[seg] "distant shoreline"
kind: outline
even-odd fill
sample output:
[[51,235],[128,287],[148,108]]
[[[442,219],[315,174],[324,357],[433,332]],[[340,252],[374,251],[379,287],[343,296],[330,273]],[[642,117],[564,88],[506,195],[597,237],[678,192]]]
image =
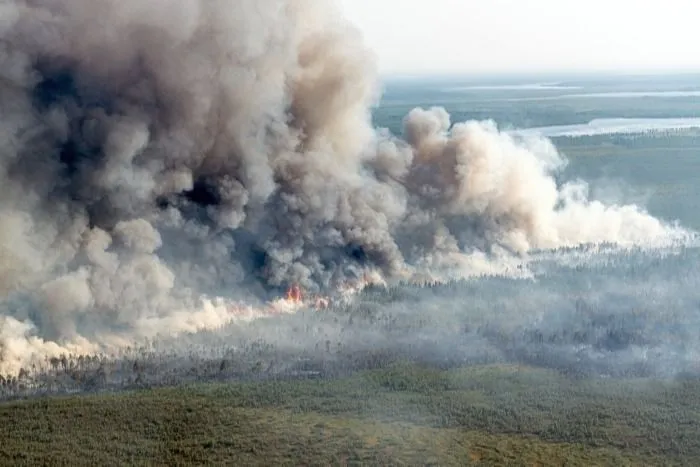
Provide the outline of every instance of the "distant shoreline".
[[585,124],[559,125],[545,126],[510,130],[509,133],[521,136],[539,136],[552,138],[557,137],[575,137],[601,135],[628,134],[637,134],[655,131],[682,130],[700,128],[700,118],[604,118],[602,119],[595,119]]
[[603,79],[620,80],[659,79],[700,77],[700,69],[696,70],[655,70],[623,71],[608,70],[592,71],[588,70],[574,71],[554,71],[510,73],[500,72],[471,72],[413,73],[379,73],[379,79],[383,82],[410,81],[437,82],[444,81],[462,81],[466,83],[502,83],[543,82],[577,80]]

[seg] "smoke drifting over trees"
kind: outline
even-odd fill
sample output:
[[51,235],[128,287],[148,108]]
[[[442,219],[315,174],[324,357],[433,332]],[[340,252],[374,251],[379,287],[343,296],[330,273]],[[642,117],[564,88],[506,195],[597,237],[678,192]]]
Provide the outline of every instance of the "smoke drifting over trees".
[[0,367],[15,368],[33,355],[92,352],[150,337],[219,327],[229,319],[225,305],[204,298],[217,295],[253,302],[269,298],[293,282],[312,290],[326,290],[376,271],[389,281],[417,277],[445,278],[469,274],[475,257],[498,263],[535,250],[604,242],[628,245],[666,244],[687,239],[691,233],[656,220],[636,206],[608,206],[588,200],[584,182],[558,186],[552,174],[566,163],[546,139],[515,140],[486,121],[453,125],[444,109],[417,109],[406,115],[402,137],[372,128],[370,112],[379,95],[372,54],[331,2],[316,0],[169,1],[113,0],[27,0],[0,2]]

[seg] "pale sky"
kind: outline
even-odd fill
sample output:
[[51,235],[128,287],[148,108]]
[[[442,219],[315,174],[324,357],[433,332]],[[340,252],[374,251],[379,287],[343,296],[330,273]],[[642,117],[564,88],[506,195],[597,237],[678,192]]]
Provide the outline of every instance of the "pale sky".
[[610,70],[633,71],[676,70],[700,70],[700,0],[356,0],[339,0],[347,17],[363,31],[367,42],[378,56],[381,72],[386,73],[488,72]]

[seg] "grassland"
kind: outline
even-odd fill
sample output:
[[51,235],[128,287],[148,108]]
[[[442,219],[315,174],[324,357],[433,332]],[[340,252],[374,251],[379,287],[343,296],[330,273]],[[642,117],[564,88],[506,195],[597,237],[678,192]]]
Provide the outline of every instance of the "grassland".
[[700,383],[693,381],[657,382],[646,380],[570,379],[550,370],[510,366],[479,366],[446,370],[400,362],[384,369],[359,372],[344,378],[234,383],[213,383],[115,393],[33,399],[0,404],[0,463],[7,465],[87,465],[142,464],[329,465],[365,464],[402,465],[696,465],[700,460]]

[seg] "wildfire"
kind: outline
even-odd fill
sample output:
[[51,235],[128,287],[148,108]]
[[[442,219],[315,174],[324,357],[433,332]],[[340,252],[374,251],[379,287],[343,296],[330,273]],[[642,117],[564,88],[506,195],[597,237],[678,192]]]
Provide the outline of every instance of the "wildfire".
[[338,288],[335,294],[328,295],[305,293],[298,284],[292,284],[286,291],[284,295],[269,302],[261,308],[255,308],[238,304],[231,304],[229,312],[241,319],[253,319],[284,314],[292,314],[305,307],[319,311],[330,309],[334,304],[348,300],[366,287],[372,285],[387,285],[379,273],[368,273],[354,281],[349,281]]
[[293,284],[287,291],[286,296],[287,301],[297,303],[301,303],[303,300],[301,289],[297,284]]
[[[337,293],[331,296],[310,293],[306,294],[298,284],[291,284],[284,295],[267,303],[263,311],[260,311],[260,317],[265,316],[294,313],[305,307],[319,311],[329,309],[338,300],[342,301],[348,299],[369,285],[386,284],[378,273],[368,273],[361,278],[355,281],[350,281],[337,289]],[[243,314],[238,307],[232,307],[231,312],[237,315]]]
[[305,302],[305,295],[299,285],[294,284],[287,290],[285,298],[286,301],[294,305],[301,305],[305,303],[317,309],[327,309],[330,305],[330,300],[328,297],[317,295],[311,295]]

